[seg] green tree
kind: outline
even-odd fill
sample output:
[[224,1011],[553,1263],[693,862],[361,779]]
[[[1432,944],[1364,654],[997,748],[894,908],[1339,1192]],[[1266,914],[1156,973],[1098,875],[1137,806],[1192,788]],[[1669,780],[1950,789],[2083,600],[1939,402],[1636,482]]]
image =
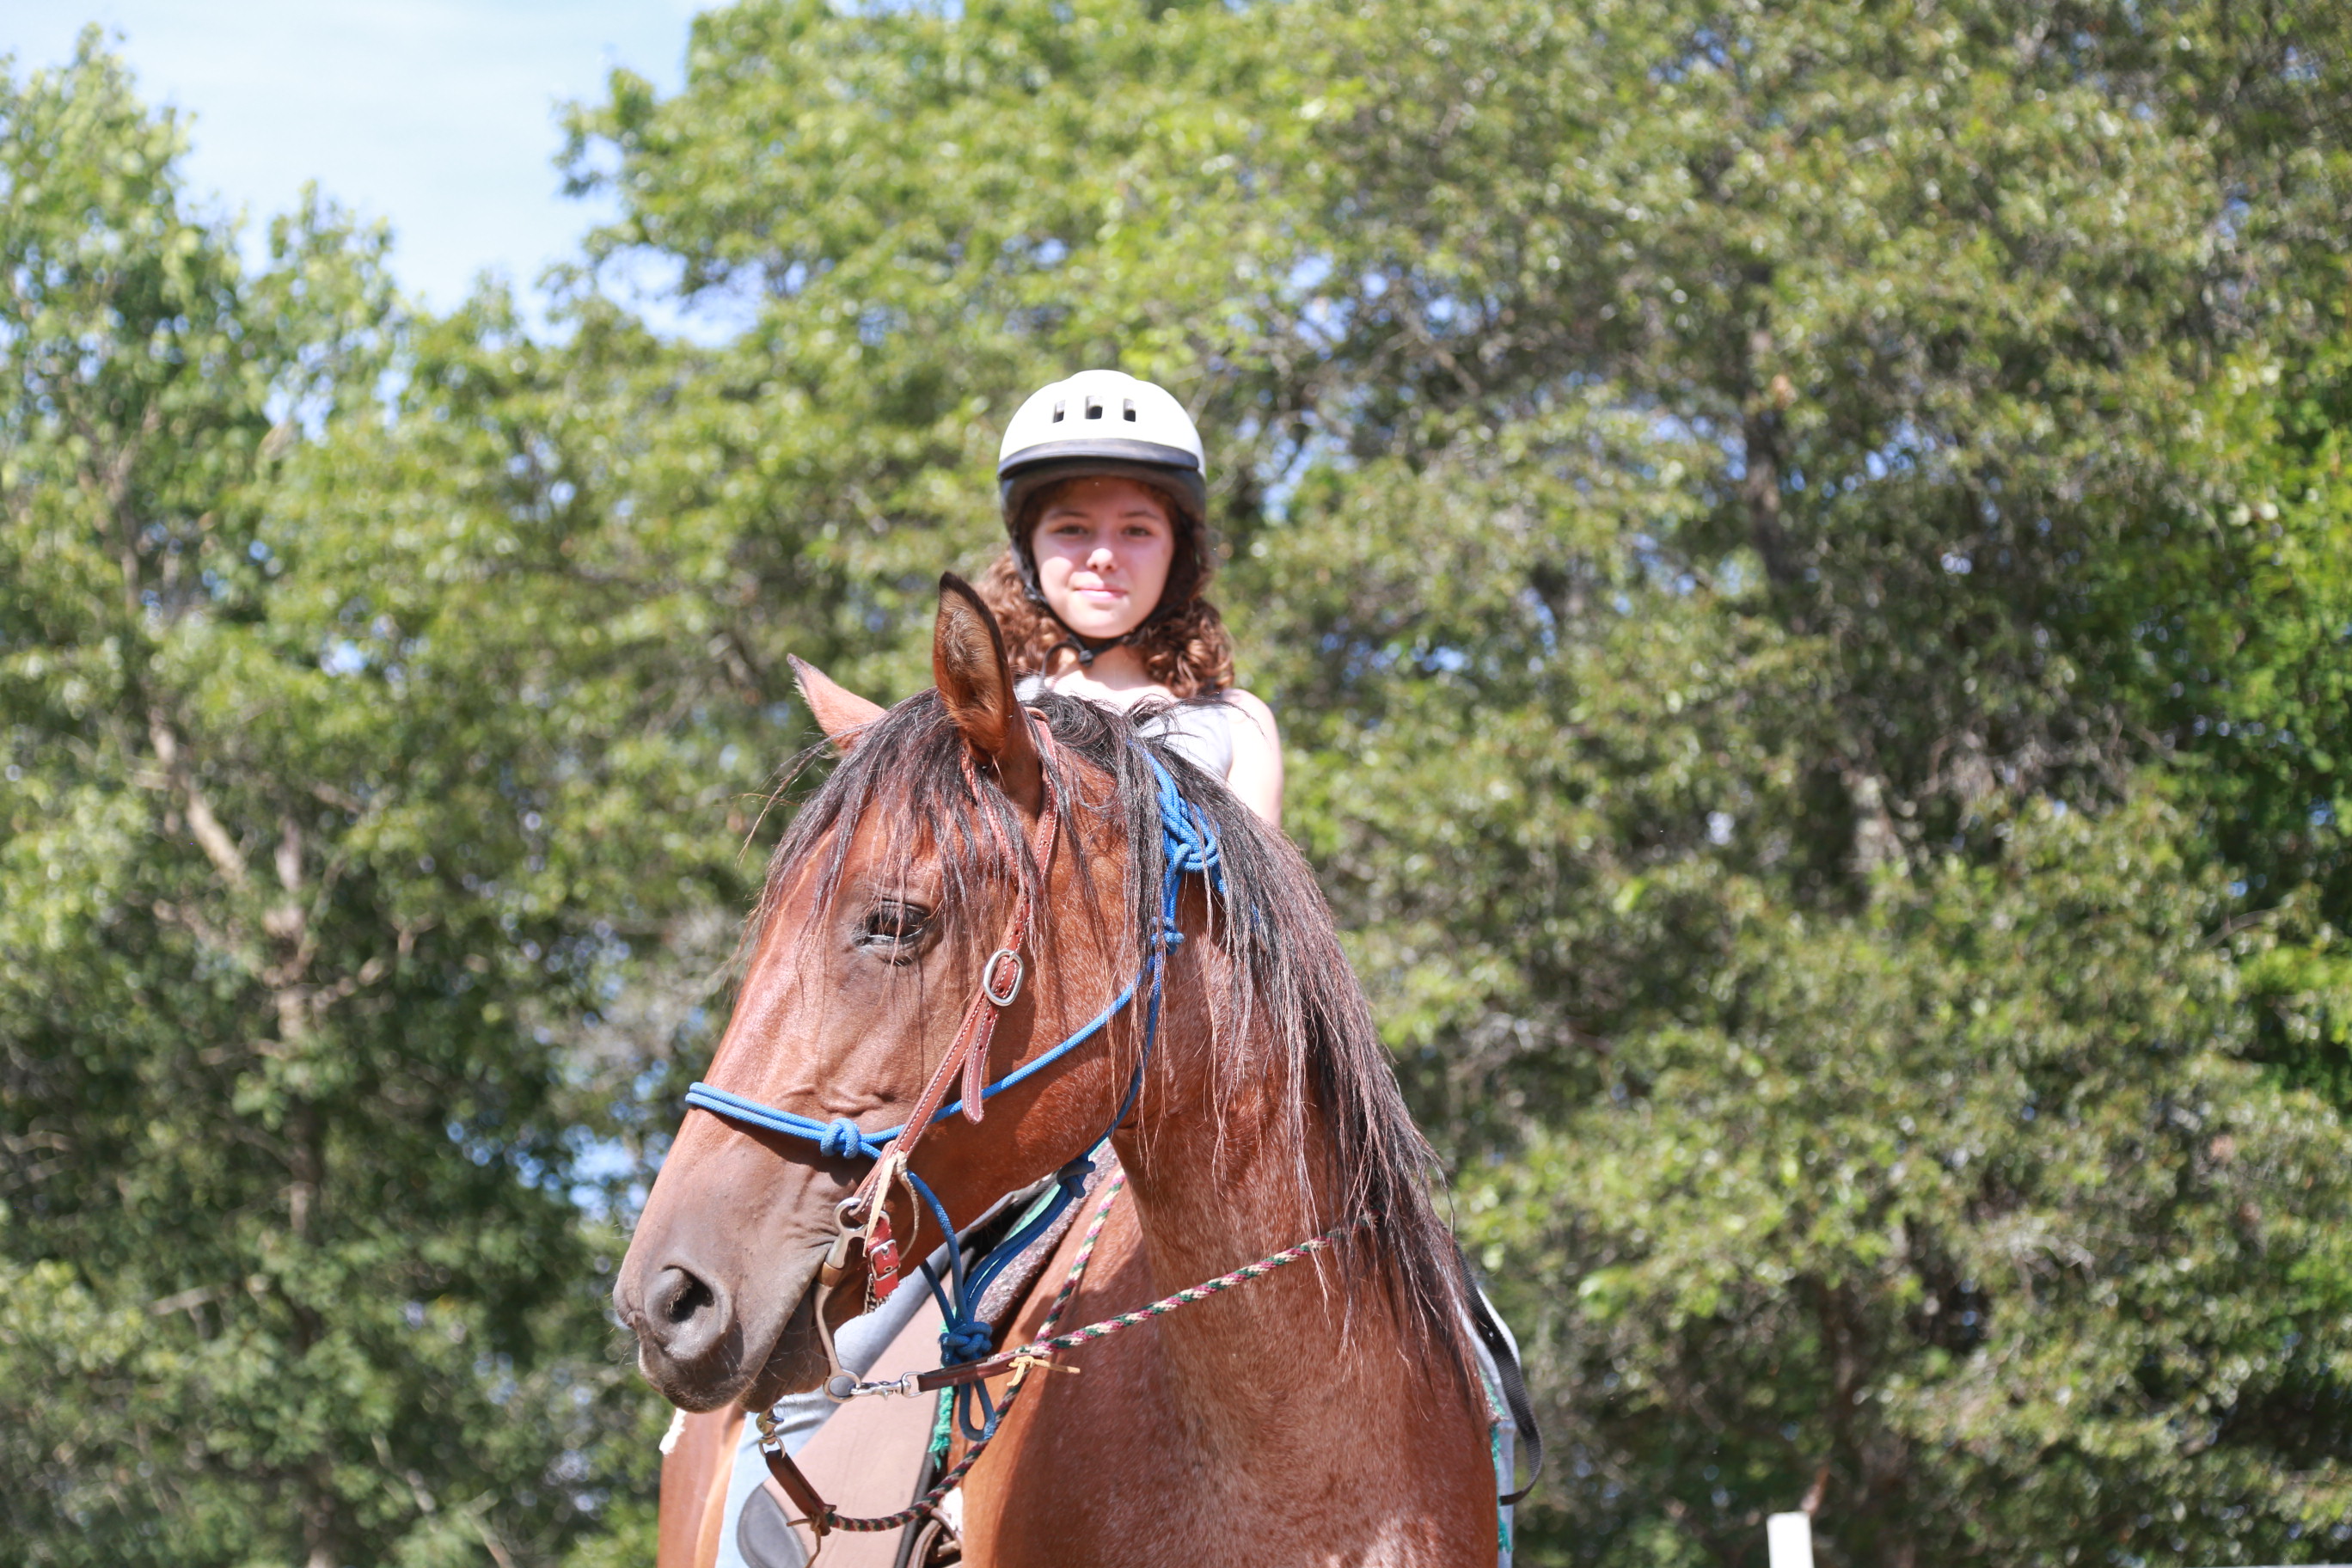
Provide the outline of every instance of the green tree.
[[2164,545],[2123,563],[2108,593],[2118,620],[2115,650],[2145,699],[2138,710],[2197,805],[2203,842],[2235,868],[2248,908],[2234,921],[2263,923],[2273,939],[2243,972],[2263,1016],[2254,1051],[2288,1079],[2317,1088],[2340,1108],[2352,1106],[2351,977],[2341,933],[2352,918],[2352,873],[2341,822],[2352,731],[2352,580],[2347,574],[2352,516],[2342,436],[2352,417],[2352,351],[2340,325],[2305,342],[2250,346],[2201,395],[2184,448],[2201,482],[2153,524]]
[[1617,1103],[1602,1100],[1533,1139],[1514,1168],[1479,1183],[1468,1203],[1496,1249],[1542,1260],[1512,1291],[1559,1352],[1569,1509],[1617,1540],[1610,1560],[1732,1560],[1754,1550],[1759,1512],[1811,1497],[1840,1558],[1875,1562],[2084,1560],[2108,1552],[2187,1563],[2267,1560],[2341,1529],[2352,1501],[2342,1428],[2352,1287],[2340,1229],[2346,1131],[2325,1104],[2267,1082],[2247,1055],[2252,1017],[2239,994],[2233,952],[2209,940],[2235,903],[2217,871],[2189,872],[2173,847],[2197,835],[2149,804],[2093,820],[2047,805],[2000,822],[2006,855],[1890,886],[1864,920],[1811,930],[1772,916],[1762,896],[1710,982],[1723,1001],[1715,1016],[1625,1041],[1612,1063]]
[[589,1211],[604,1090],[575,1042],[625,979],[629,953],[680,910],[740,891],[725,842],[671,826],[725,789],[730,767],[697,741],[692,690],[639,668],[641,649],[673,645],[645,572],[617,577],[573,502],[594,480],[565,437],[571,359],[551,366],[491,298],[441,323],[405,315],[383,269],[383,243],[318,204],[270,228],[268,264],[247,273],[228,227],[190,212],[177,180],[180,127],[141,108],[121,68],[87,38],[70,66],[0,84],[0,349],[8,387],[0,419],[0,1127],[8,1154],[0,1247],[0,1481],[11,1560],[58,1563],[548,1560],[583,1533],[644,1512],[654,1402],[610,1358],[599,1297],[615,1242]]

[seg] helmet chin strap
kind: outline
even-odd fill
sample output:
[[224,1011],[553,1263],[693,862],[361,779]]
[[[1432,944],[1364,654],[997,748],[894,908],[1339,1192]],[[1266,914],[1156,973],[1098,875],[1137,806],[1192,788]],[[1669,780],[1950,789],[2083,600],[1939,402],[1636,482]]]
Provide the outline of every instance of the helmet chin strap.
[[1053,607],[1035,581],[1034,565],[1024,559],[1021,562],[1026,597],[1066,635],[1046,649],[1043,659],[1047,666],[1063,647],[1074,650],[1081,669],[1090,669],[1097,657],[1129,645],[1182,606],[1171,605],[1165,592],[1150,615],[1129,631],[1111,638],[1093,638],[1080,633],[1067,624]]
[[1129,645],[1144,627],[1139,626],[1118,637],[1109,639],[1092,639],[1075,632],[1055,616],[1055,619],[1068,635],[1046,649],[1045,658],[1047,665],[1062,648],[1068,647],[1075,653],[1080,668],[1088,670],[1097,657],[1115,648]]

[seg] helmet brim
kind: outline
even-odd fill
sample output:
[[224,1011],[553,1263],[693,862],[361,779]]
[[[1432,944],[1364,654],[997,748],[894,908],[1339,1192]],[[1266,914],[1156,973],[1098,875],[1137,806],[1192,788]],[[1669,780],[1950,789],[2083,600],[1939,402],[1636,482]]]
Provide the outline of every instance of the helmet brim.
[[[1205,521],[1207,495],[1203,478],[1188,453],[1177,453],[1183,465],[1159,458],[1139,458],[1105,452],[1108,442],[1090,444],[1085,452],[1041,456],[1035,447],[1021,455],[1020,462],[1008,470],[1000,468],[1000,496],[1006,527],[1017,533],[1027,505],[1039,490],[1064,479],[1083,477],[1124,478],[1142,483],[1171,496],[1197,530]],[[1164,454],[1174,450],[1139,441],[1118,444]],[[1025,542],[1016,538],[1015,543],[1025,555]]]
[[1202,465],[1197,456],[1185,448],[1135,438],[1103,436],[1084,436],[1032,444],[1001,459],[998,471],[1001,479],[1034,464],[1080,458],[1094,458],[1153,465],[1201,474]]

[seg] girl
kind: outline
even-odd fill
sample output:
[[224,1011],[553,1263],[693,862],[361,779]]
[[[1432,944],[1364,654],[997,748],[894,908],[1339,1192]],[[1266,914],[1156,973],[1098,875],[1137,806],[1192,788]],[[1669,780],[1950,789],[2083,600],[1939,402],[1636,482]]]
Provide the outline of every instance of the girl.
[[1219,778],[1270,825],[1279,826],[1283,776],[1278,731],[1265,703],[1233,685],[1232,643],[1216,607],[1202,595],[1213,567],[1205,528],[1205,468],[1201,438],[1182,406],[1162,388],[1112,370],[1087,371],[1039,390],[1016,411],[1003,439],[997,473],[1010,544],[979,585],[1001,626],[1024,694],[1049,689],[1124,709],[1213,697],[1214,702],[1167,708],[1149,721],[1191,760]]

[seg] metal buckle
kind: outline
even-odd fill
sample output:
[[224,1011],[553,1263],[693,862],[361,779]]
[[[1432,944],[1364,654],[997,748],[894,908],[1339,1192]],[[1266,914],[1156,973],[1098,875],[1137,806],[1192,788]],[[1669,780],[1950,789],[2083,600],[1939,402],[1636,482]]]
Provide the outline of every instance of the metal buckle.
[[[990,955],[984,966],[982,989],[984,997],[993,1005],[1002,1008],[1010,1005],[1018,995],[1024,977],[1024,968],[1017,952],[1008,948],[1001,948]],[[1010,961],[1013,966],[1010,983],[1001,995],[993,984],[1000,959]]]

